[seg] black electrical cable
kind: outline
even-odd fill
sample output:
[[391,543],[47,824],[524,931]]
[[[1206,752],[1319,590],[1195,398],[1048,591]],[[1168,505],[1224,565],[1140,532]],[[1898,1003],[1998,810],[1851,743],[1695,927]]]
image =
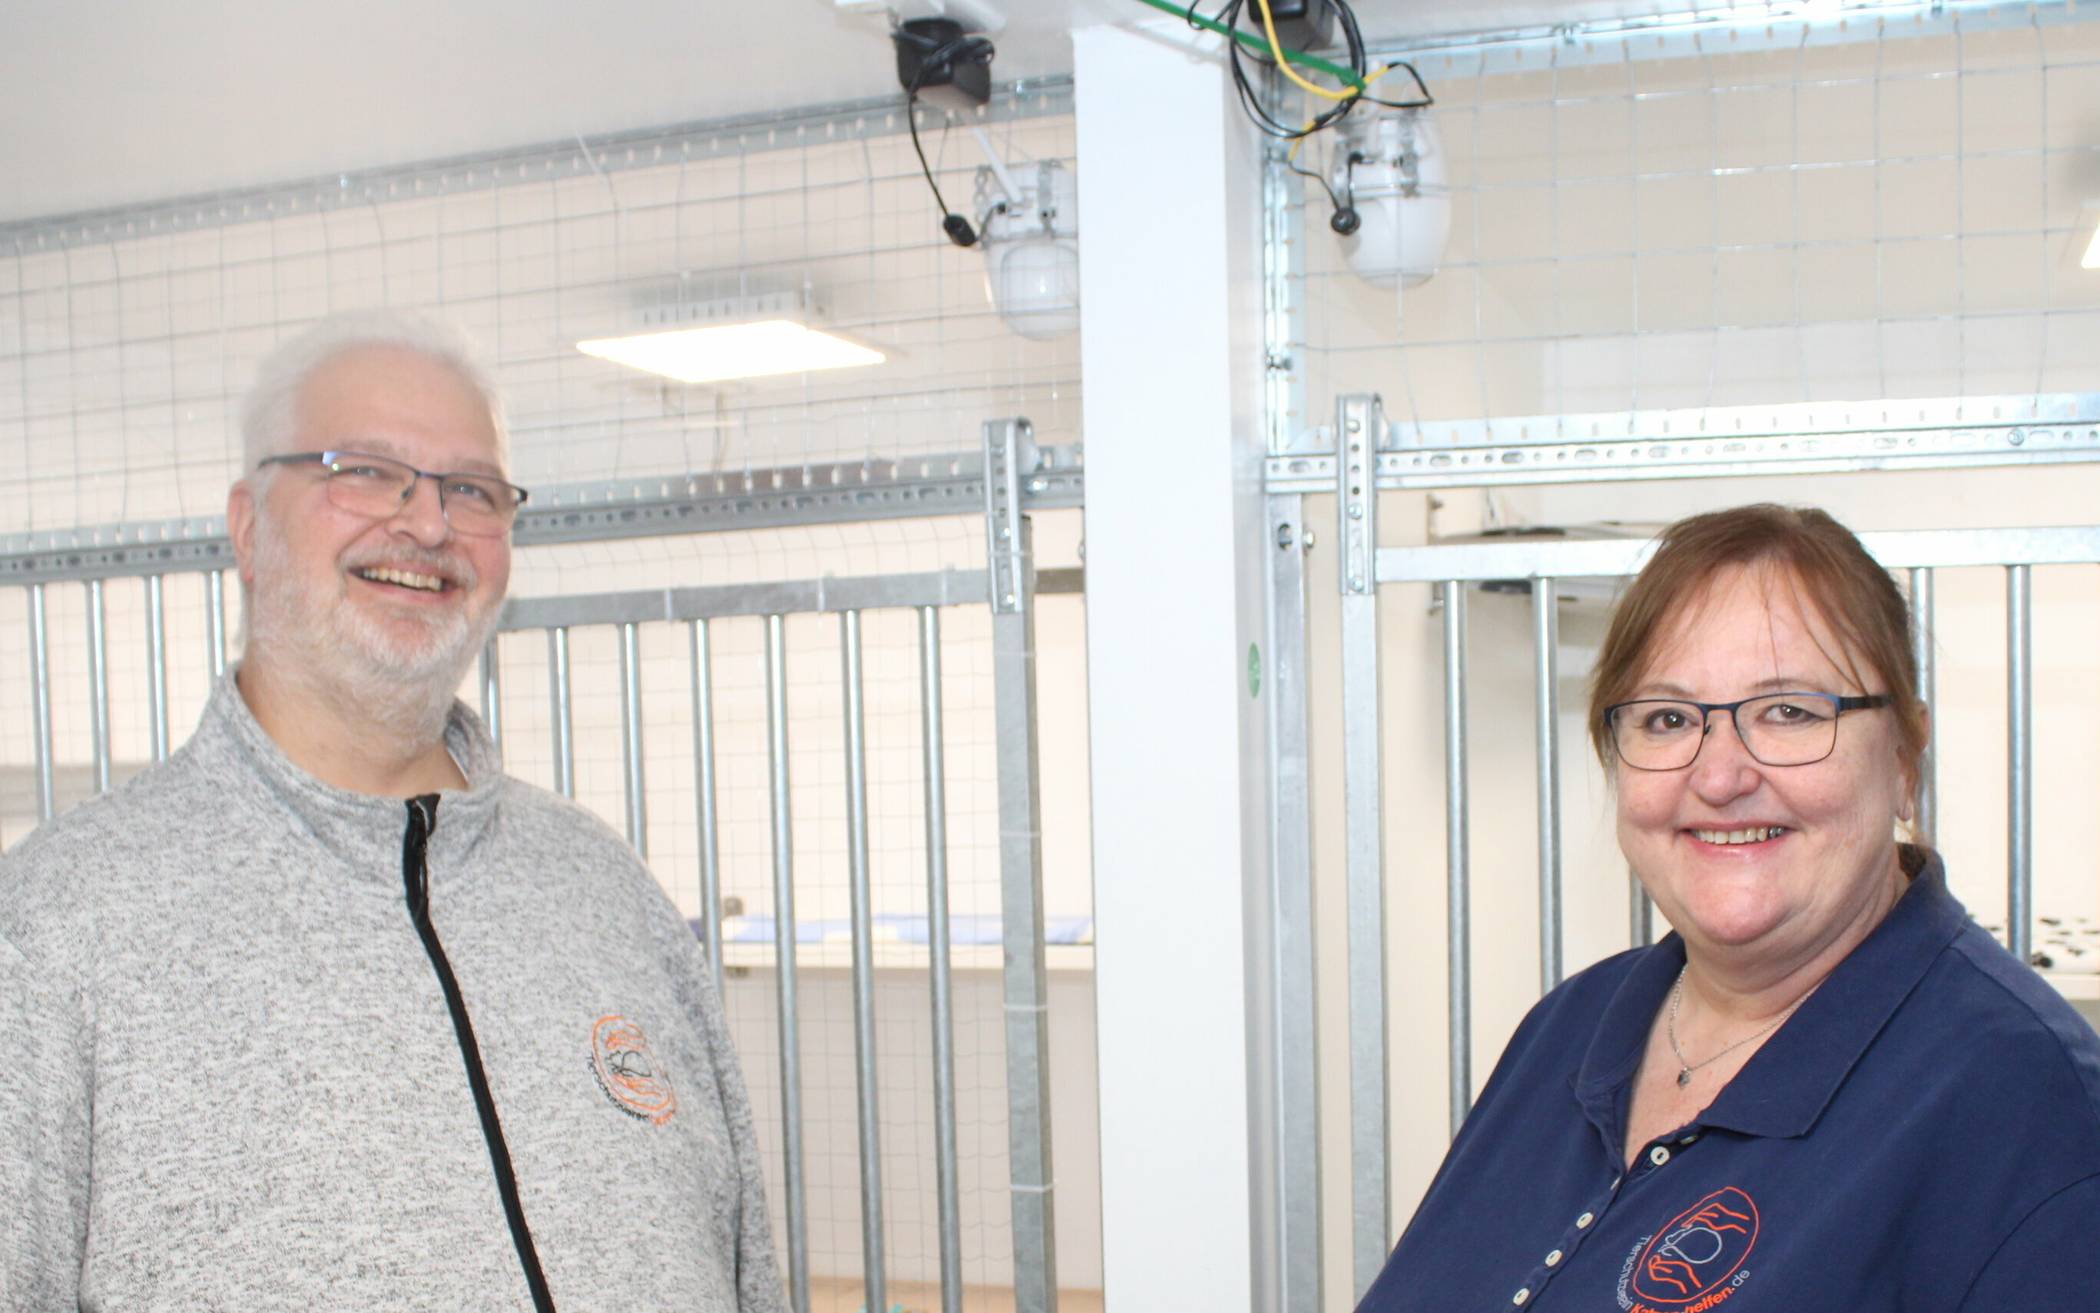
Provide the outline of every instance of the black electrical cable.
[[976,62],[988,61],[994,52],[991,43],[982,36],[965,36],[923,52],[918,73],[905,89],[905,106],[909,135],[924,176],[942,214],[942,230],[956,246],[969,247],[977,242],[979,236],[964,215],[950,210],[935,180],[924,152],[917,127],[915,108],[917,94],[928,72],[953,60],[967,58]]

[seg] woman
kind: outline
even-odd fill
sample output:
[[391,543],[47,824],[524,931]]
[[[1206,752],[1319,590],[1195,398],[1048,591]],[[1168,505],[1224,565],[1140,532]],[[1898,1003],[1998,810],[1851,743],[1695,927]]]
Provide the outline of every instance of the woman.
[[1821,511],[1754,506],[1694,517],[1672,527],[1616,612],[1593,679],[1590,732],[1616,788],[1618,838],[1633,870],[1676,933],[1591,967],[1552,992],[1522,1022],[1360,1313],[1524,1307],[1647,1313],[1774,1313],[2100,1309],[2100,1039],[2055,992],[1975,925],[1948,893],[1939,856],[1894,836],[1913,817],[1927,732],[1901,594],[1848,531]]

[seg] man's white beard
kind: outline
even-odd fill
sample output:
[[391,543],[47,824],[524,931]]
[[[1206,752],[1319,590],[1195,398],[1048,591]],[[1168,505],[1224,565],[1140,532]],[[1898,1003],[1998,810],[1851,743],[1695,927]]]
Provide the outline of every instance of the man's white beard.
[[[258,505],[254,544],[254,580],[247,597],[247,653],[270,664],[274,677],[331,702],[346,721],[361,718],[411,751],[440,740],[448,712],[470,664],[488,641],[500,617],[500,605],[490,604],[480,616],[458,607],[430,619],[420,634],[404,635],[354,606],[316,597],[300,585],[284,539],[266,510]],[[458,555],[397,547],[386,554],[390,563],[431,567],[461,587],[471,588],[477,580],[471,563]]]

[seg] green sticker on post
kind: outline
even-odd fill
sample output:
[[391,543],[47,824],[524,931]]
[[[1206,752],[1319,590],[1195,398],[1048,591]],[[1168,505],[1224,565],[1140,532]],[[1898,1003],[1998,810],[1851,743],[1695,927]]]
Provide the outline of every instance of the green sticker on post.
[[1262,664],[1258,644],[1250,643],[1247,661],[1247,674],[1250,697],[1259,697],[1262,674]]

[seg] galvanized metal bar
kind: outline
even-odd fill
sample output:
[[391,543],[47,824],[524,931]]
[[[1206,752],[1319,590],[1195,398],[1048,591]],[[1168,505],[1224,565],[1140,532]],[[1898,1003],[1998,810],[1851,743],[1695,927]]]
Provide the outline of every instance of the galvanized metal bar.
[[38,583],[28,589],[32,705],[38,817],[40,823],[50,821],[56,813],[55,767],[52,723],[50,658],[47,619],[46,585]]
[[931,991],[935,1154],[941,1300],[942,1313],[962,1313],[963,1298],[956,1131],[956,1109],[951,942],[950,935],[943,707],[942,702],[939,610],[931,605],[919,608],[922,758],[923,762]]
[[[1372,478],[1379,489],[1407,490],[1912,469],[1954,469],[2087,463],[2100,459],[2100,392],[2019,397],[1953,397],[1894,402],[1695,407],[1681,410],[1515,416],[1453,420],[1411,420],[1381,429]],[[1265,466],[1265,490],[1272,494],[1321,491],[1332,481],[1339,454],[1329,431],[1316,429],[1294,435],[1288,451],[1271,455]]]
[[644,744],[641,708],[641,673],[638,626],[630,623],[620,626],[621,667],[622,736],[625,796],[625,820],[628,840],[639,855],[646,859],[648,854]]
[[224,675],[227,663],[227,620],[224,572],[215,569],[205,573],[207,665],[215,684]]
[[2009,874],[2007,944],[2013,955],[2025,963],[2032,954],[2032,847],[2033,841],[2031,599],[2031,568],[2026,565],[2007,566],[2008,735],[2008,818]]
[[1000,872],[1012,1224],[1016,1313],[1053,1313],[1057,1299],[1048,1053],[1048,1012],[1041,882],[1041,837],[1035,683],[1031,530],[1020,509],[1018,478],[1019,449],[1030,431],[1024,420],[994,421],[984,426],[988,491],[997,485],[1000,495],[987,504],[988,598],[992,613],[993,670],[1000,849]]
[[[1937,714],[1936,689],[1934,571],[1929,567],[1912,567],[1909,572],[1913,654],[1916,667],[1917,692],[1931,717]],[[1937,751],[1929,738],[1920,765],[1915,832],[1931,843],[1937,835]]]
[[[506,604],[498,628],[505,632],[579,626],[688,621],[701,618],[745,617],[976,603],[987,597],[987,571],[979,569],[864,577],[837,577],[732,585],[650,589],[512,600]],[[1033,585],[1036,595],[1083,592],[1083,572],[1071,566],[1038,571]]]
[[149,717],[152,757],[155,762],[165,761],[170,751],[164,575],[152,575],[146,579],[147,617]]
[[[984,506],[982,452],[928,454],[895,461],[861,459],[647,479],[603,480],[539,487],[512,530],[515,547],[820,524],[975,514]],[[225,571],[235,561],[222,516],[170,519],[66,530],[0,534],[0,586]],[[1083,455],[1076,444],[1030,446],[1019,487],[1023,509],[1077,508],[1083,503]],[[560,434],[541,433],[540,440],[552,443]]]
[[1274,1180],[1272,1185],[1274,1289],[1280,1313],[1320,1313],[1322,1293],[1317,976],[1312,859],[1304,498],[1286,496],[1268,498],[1269,538],[1267,676],[1262,692],[1269,700],[1270,776],[1272,791],[1269,924],[1265,1082],[1272,1087]]
[[556,791],[572,800],[575,796],[573,714],[569,631],[565,626],[548,629],[550,685],[550,721],[553,737],[553,761]]
[[1558,719],[1558,592],[1554,578],[1543,576],[1532,580],[1537,776],[1540,977],[1542,994],[1559,985],[1563,975],[1562,851]]
[[699,846],[699,901],[702,939],[718,999],[723,990],[721,877],[720,873],[711,640],[708,620],[694,620],[689,623],[690,666],[696,790],[695,799]]
[[[779,112],[764,111],[674,125],[559,139],[545,143],[325,175],[299,181],[0,223],[0,239],[23,251],[102,245],[151,232],[191,232],[229,225],[342,209],[365,210],[399,200],[473,193],[504,186],[533,185],[704,160],[898,136],[907,130],[900,98],[893,94]],[[1016,122],[1071,112],[1073,84],[1069,75],[1050,75],[997,85],[982,112],[988,122]]]
[[91,728],[96,793],[107,793],[111,786],[111,756],[110,701],[108,680],[105,583],[96,579],[88,585],[88,659],[89,665]]
[[1376,561],[1376,490],[1369,478],[1369,457],[1380,420],[1375,398],[1346,397],[1337,405],[1337,428],[1344,436],[1344,461],[1336,482],[1341,593],[1342,697],[1350,712],[1343,721],[1343,768],[1347,933],[1352,1303],[1359,1301],[1382,1269],[1392,1242],[1389,1056],[1387,1042],[1386,900],[1383,866],[1382,713]]
[[1020,526],[1023,446],[1032,440],[1032,426],[1025,420],[992,421],[984,426],[984,500],[987,542],[988,596],[995,612],[1012,613],[1019,611],[1027,565]]
[[[1378,550],[1376,576],[1381,583],[1522,579],[1541,572],[1560,579],[1625,577],[1637,574],[1655,550],[1653,539],[1628,538],[1527,542],[1466,543]],[[2100,562],[2100,525],[2019,529],[1942,529],[1868,532],[1858,535],[1863,547],[1887,570],[1917,567],[2000,567],[2012,564],[2082,564]]]
[[810,1313],[807,1210],[804,1176],[804,1157],[793,866],[793,836],[791,815],[786,660],[784,617],[776,615],[766,619],[767,699],[775,905],[774,912],[779,1049],[781,1086],[789,1295],[794,1313]]
[[492,742],[498,751],[500,761],[503,732],[499,640],[493,636],[485,644],[480,657],[480,691],[481,715]]
[[840,616],[842,678],[846,761],[848,874],[861,1191],[864,1305],[868,1309],[888,1309],[884,1256],[883,1209],[876,1033],[876,1010],[867,798],[865,720],[861,613],[849,610]]
[[1467,784],[1466,613],[1465,584],[1447,580],[1442,585],[1445,672],[1445,742],[1449,1028],[1449,1112],[1451,1133],[1455,1135],[1470,1108],[1471,1084],[1470,907],[1468,797]]

